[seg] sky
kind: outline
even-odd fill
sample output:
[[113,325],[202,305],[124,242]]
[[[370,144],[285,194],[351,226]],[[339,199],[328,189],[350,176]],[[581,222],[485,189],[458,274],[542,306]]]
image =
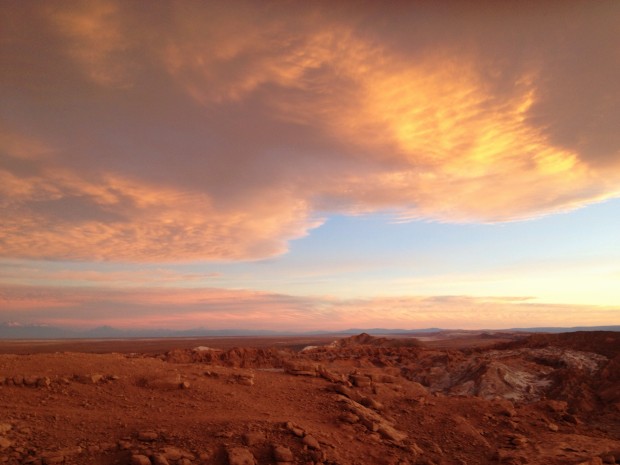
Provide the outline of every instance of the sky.
[[614,0],[423,2],[171,1],[69,1],[6,0],[0,20],[0,321],[72,327],[255,329],[305,331],[356,328],[489,328],[620,325],[620,3]]

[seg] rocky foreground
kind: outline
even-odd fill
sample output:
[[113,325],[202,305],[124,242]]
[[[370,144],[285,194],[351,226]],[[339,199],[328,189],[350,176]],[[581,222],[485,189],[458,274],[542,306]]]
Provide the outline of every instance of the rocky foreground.
[[452,350],[430,349],[410,341],[384,339],[363,335],[299,351],[277,348],[219,350],[203,346],[157,354],[109,354],[59,353],[25,355],[0,355],[0,464],[52,464],[221,465],[290,464],[324,465],[391,464],[620,464],[620,333],[596,332],[536,336],[482,349]]

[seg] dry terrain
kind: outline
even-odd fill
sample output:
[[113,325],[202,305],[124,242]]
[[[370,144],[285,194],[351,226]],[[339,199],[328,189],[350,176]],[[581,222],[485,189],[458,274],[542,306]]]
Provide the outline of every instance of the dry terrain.
[[422,340],[372,337],[364,334],[347,338],[243,338],[70,341],[0,341],[0,464],[203,465],[306,464],[310,465],[399,464],[585,464],[620,463],[620,332],[578,332],[555,335],[436,335]]

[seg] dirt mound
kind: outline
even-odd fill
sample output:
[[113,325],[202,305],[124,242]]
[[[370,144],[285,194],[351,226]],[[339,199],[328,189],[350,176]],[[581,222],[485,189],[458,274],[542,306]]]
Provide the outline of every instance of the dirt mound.
[[352,348],[360,346],[385,347],[419,347],[420,343],[414,338],[400,339],[395,339],[383,337],[378,337],[372,336],[366,333],[361,333],[361,334],[338,340],[331,344],[329,347],[335,349]]

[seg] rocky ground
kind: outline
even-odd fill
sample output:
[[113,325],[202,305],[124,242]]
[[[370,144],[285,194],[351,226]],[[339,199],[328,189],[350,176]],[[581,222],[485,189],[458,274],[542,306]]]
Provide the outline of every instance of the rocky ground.
[[399,464],[587,464],[620,463],[620,333],[593,332],[533,336],[497,344],[456,349],[432,347],[409,340],[378,338],[362,335],[303,349],[292,344],[254,347],[250,338],[242,348],[186,347],[173,350],[126,353],[48,352],[0,355],[0,464],[200,465],[306,464],[310,465]]

